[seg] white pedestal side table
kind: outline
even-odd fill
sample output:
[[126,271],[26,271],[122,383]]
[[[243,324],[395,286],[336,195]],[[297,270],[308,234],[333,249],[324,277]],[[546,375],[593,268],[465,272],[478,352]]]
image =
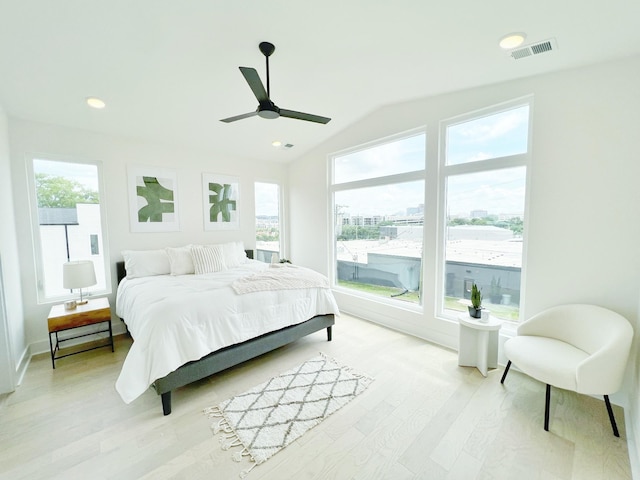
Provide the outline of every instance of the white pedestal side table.
[[486,323],[471,317],[467,314],[460,314],[458,318],[460,326],[459,331],[459,366],[466,366],[477,367],[481,374],[486,377],[489,369],[497,367],[498,342],[498,332],[502,325],[502,322],[490,317]]

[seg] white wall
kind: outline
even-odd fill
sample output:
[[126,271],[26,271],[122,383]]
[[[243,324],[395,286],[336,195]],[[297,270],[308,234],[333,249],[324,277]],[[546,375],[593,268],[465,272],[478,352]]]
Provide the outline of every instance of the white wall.
[[[452,93],[391,106],[375,111],[291,165],[289,182],[291,201],[290,232],[291,256],[299,263],[328,273],[327,192],[326,182],[328,154],[424,125],[427,129],[428,170],[435,174],[427,180],[426,190],[436,189],[438,122],[444,119],[527,95],[534,94],[532,163],[523,292],[525,318],[551,305],[573,302],[595,303],[615,310],[630,320],[637,330],[639,322],[638,297],[640,286],[640,91],[637,85],[640,74],[640,56],[627,59]],[[436,319],[434,299],[437,243],[438,206],[425,201],[425,253],[424,270],[424,314],[357,300],[347,295],[336,295],[341,309],[457,349],[457,323]],[[623,405],[633,398],[634,425],[631,434],[640,439],[638,373],[634,368],[634,382],[628,380],[616,400]],[[631,362],[640,360],[637,341]]]
[[14,201],[12,196],[11,169],[9,151],[8,120],[4,112],[0,107],[0,217],[1,221],[0,234],[0,286],[3,290],[0,295],[4,301],[4,308],[0,303],[0,371],[0,393],[5,393],[13,390],[26,366],[27,359],[23,354],[26,348],[24,329],[21,285],[19,281],[20,275],[20,265],[18,261],[18,247],[15,229]]
[[[280,182],[286,189],[286,165],[266,162],[253,162],[209,152],[194,151],[135,141],[129,139],[97,134],[86,131],[9,118],[9,132],[13,190],[18,237],[24,239],[19,246],[24,307],[26,344],[32,346],[32,352],[48,350],[46,319],[50,305],[37,305],[35,284],[36,280],[32,248],[32,237],[27,193],[26,156],[34,153],[78,160],[94,160],[102,163],[105,189],[102,201],[106,202],[108,237],[107,241],[111,259],[113,292],[110,296],[112,308],[115,304],[115,261],[122,260],[121,251],[127,249],[152,249],[196,243],[219,243],[236,239],[244,241],[246,248],[255,247],[253,185],[255,180]],[[129,164],[161,167],[177,171],[179,203],[180,231],[165,233],[130,233],[127,188],[127,168]],[[201,173],[216,173],[240,177],[240,231],[205,232],[203,225]],[[120,327],[120,321],[114,320],[114,327]]]

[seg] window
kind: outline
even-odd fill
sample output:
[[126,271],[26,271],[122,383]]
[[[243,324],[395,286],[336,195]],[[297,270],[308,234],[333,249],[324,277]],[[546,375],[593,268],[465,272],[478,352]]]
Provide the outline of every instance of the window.
[[91,234],[90,236],[90,240],[91,254],[94,255],[99,255],[99,250],[98,235],[96,234]]
[[100,202],[100,170],[97,164],[81,163],[39,158],[34,158],[29,164],[31,190],[32,218],[38,292],[38,301],[41,303],[71,296],[73,292],[62,287],[62,264],[68,261],[81,260],[90,260],[94,263],[97,285],[88,288],[89,293],[109,293],[110,278],[103,238],[104,229],[103,220],[103,206]]
[[527,167],[529,160],[529,125],[530,107],[528,101],[459,120],[442,123],[445,143],[442,173],[445,203],[444,266],[442,307],[444,315],[466,310],[472,284],[477,283],[483,296],[483,306],[489,309],[492,315],[505,320],[518,320],[519,316],[522,269]]
[[347,289],[355,295],[372,296],[392,302],[402,301],[420,305],[422,262],[424,206],[425,193],[424,189],[426,134],[414,133],[372,146],[332,157],[332,198],[335,272],[334,283],[337,287]]
[[256,254],[255,259],[268,263],[277,258],[279,259],[281,250],[280,239],[280,191],[279,184],[256,182],[255,187],[256,236]]

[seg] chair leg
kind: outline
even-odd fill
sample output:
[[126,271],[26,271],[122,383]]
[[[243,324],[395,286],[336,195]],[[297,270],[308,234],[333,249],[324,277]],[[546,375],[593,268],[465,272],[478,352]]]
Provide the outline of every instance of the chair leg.
[[506,378],[506,377],[511,365],[511,361],[509,360],[505,368],[503,375],[501,379],[501,384],[503,384]]
[[606,406],[612,427],[614,436],[619,437],[620,437],[616,423],[614,415],[609,399],[608,395],[604,395]]
[[545,410],[544,429],[545,431],[549,431],[549,421],[550,399],[551,387],[548,383],[546,386],[546,393]]
[[[545,410],[544,427],[545,431],[549,431],[549,419],[550,403],[551,387],[548,383],[546,386],[545,405]],[[615,422],[608,398],[606,395],[605,399],[614,430],[614,435],[619,436],[617,433],[617,429],[615,425]],[[509,360],[506,366],[502,377],[501,382],[503,384],[509,371],[512,362]]]

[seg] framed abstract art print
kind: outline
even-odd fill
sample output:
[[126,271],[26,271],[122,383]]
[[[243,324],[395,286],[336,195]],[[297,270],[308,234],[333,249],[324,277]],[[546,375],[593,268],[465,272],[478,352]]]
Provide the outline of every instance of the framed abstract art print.
[[179,231],[177,175],[175,171],[155,167],[129,166],[128,171],[129,211],[131,232],[162,232]]
[[204,231],[239,229],[239,178],[235,177],[215,174],[202,173],[203,191]]

